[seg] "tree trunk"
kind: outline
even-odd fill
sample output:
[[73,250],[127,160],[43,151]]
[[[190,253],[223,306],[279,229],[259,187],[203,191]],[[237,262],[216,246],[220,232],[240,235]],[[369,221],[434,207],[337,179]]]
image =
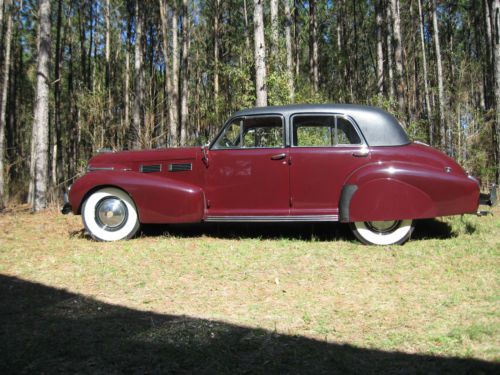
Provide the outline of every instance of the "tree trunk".
[[255,52],[254,56],[255,60],[256,80],[256,106],[267,106],[267,94],[266,71],[266,54],[264,34],[263,0],[254,0],[254,42]]
[[[131,35],[131,16],[129,15],[127,23],[127,32],[126,37],[127,39],[125,49],[125,72],[124,95],[124,126],[125,128],[123,132],[124,138],[131,134],[130,109],[130,57],[131,41],[130,43]],[[124,141],[127,145],[127,149],[131,147],[130,139]]]
[[378,0],[376,8],[376,21],[377,43],[377,90],[380,95],[383,95],[384,91],[384,66],[383,43],[383,33],[382,29],[383,23],[383,0]]
[[500,183],[500,0],[493,0],[492,11],[494,28],[495,32],[493,44],[494,50],[494,62],[495,90],[496,112],[496,121],[494,125],[493,134],[497,136],[495,140],[496,146],[495,154],[496,160],[496,177],[497,187]]
[[422,55],[422,61],[424,77],[424,88],[425,100],[427,119],[429,123],[429,129],[428,136],[429,144],[433,146],[434,139],[433,141],[434,129],[431,108],[430,103],[430,99],[428,83],[428,78],[427,63],[425,42],[424,37],[425,21],[424,16],[422,11],[422,7],[421,0],[418,0],[419,18],[419,26],[420,36]]
[[188,0],[182,0],[182,9],[183,13],[182,24],[182,44],[183,42],[182,51],[182,81],[181,104],[181,133],[180,142],[182,146],[185,146],[187,141],[188,111],[189,79],[189,69],[188,65],[189,47],[189,25],[188,4]]
[[244,17],[245,35],[245,42],[246,50],[249,51],[250,49],[250,41],[249,32],[248,13],[246,0],[243,0],[243,13]]
[[132,148],[136,149],[140,147],[141,143],[143,120],[144,90],[143,65],[143,51],[142,47],[143,29],[142,4],[139,6],[139,0],[136,0],[135,6],[136,24],[135,47],[135,79],[133,115]]
[[278,11],[278,0],[271,0],[270,3],[271,27],[271,54],[273,63],[273,67],[275,71],[278,69],[279,63],[279,34]]
[[90,10],[90,14],[89,18],[90,22],[90,30],[89,32],[90,36],[88,48],[87,58],[88,60],[86,66],[87,67],[86,78],[87,84],[89,91],[92,91],[94,87],[92,77],[93,64],[92,55],[92,50],[94,43],[94,1],[90,0],[89,4]]
[[393,30],[391,10],[391,7],[387,6],[386,9],[387,41],[386,40],[387,48],[387,63],[389,83],[388,82],[389,90],[389,96],[391,100],[395,97],[394,85],[394,81],[393,58],[393,38],[394,40]]
[[4,6],[4,0],[0,0],[0,40],[2,40],[3,17],[4,11],[3,12]]
[[172,10],[172,82],[171,80],[172,86],[170,104],[171,110],[169,114],[171,116],[169,119],[171,132],[170,137],[171,146],[178,146],[179,140],[178,134],[179,122],[179,62],[178,39],[178,11],[176,2],[174,0]]
[[300,54],[301,50],[300,43],[300,22],[298,12],[298,3],[297,5],[298,0],[293,0],[294,2],[293,14],[294,32],[294,39],[295,67],[295,76],[298,77],[300,73]]
[[[484,0],[484,15],[486,31],[486,60],[484,85],[483,92],[484,92],[483,96],[484,108],[489,110],[493,105],[492,100],[493,90],[494,86],[493,79],[494,74],[489,73],[495,69],[493,69],[494,59],[494,48],[492,32],[492,23],[489,0]],[[494,0],[491,3],[493,6]]]
[[35,135],[34,153],[31,155],[34,162],[34,192],[33,211],[37,212],[47,207],[48,164],[49,128],[49,95],[50,73],[51,41],[51,0],[39,0],[39,23],[38,50],[36,82],[36,99],[34,113],[33,131]]
[[447,149],[446,148],[446,130],[447,128],[445,110],[446,112],[446,100],[444,90],[444,82],[442,64],[441,49],[440,45],[438,21],[437,14],[436,1],[432,0],[433,33],[434,39],[436,59],[437,70],[438,88],[439,110],[440,128],[440,143],[443,150]]
[[295,90],[294,83],[292,47],[291,29],[292,21],[290,10],[290,0],[284,0],[285,12],[285,37],[286,53],[287,75],[289,90],[289,99],[292,104],[295,99]]
[[110,96],[109,92],[110,80],[110,31],[111,33],[110,26],[110,0],[106,0],[105,5],[105,25],[106,29],[105,42],[105,85],[106,89],[108,92],[108,97]]
[[61,180],[63,171],[63,156],[62,143],[61,104],[61,79],[62,51],[61,40],[62,18],[62,0],[58,0],[56,33],[56,45],[54,75],[55,75],[54,92],[54,97],[55,107],[54,112],[55,132],[54,136],[55,140],[53,144],[53,152],[52,156],[53,160],[52,177],[52,183],[55,185]]
[[220,0],[216,0],[215,5],[215,9],[213,22],[214,44],[214,68],[213,77],[214,99],[215,119],[217,123],[219,119],[218,103],[219,99],[219,14]]
[[105,25],[106,29],[105,34],[105,77],[106,103],[106,113],[105,115],[106,119],[105,123],[107,127],[102,131],[109,133],[111,129],[110,128],[110,123],[112,119],[113,97],[111,91],[111,49],[111,25],[110,16],[111,18],[110,0],[106,0],[105,5]]
[[[0,99],[0,211],[4,209],[6,204],[5,199],[5,186],[4,165],[5,151],[4,147],[5,143],[6,115],[7,98],[9,83],[10,61],[12,38],[12,10],[10,7],[9,0],[5,4],[6,8],[7,25],[6,32],[4,36],[4,43],[5,49],[4,54],[2,74],[0,84],[1,82]],[[3,8],[3,4],[1,4]]]
[[[172,130],[170,127],[170,121],[173,116],[170,114],[171,110],[171,93],[172,89],[171,85],[170,66],[168,35],[168,6],[164,0],[159,0],[162,35],[162,49],[165,67],[165,87],[166,97],[165,102],[169,114],[167,124],[169,130],[169,134],[168,139],[171,139]],[[168,144],[170,147],[171,143],[169,140]]]
[[310,0],[309,5],[309,56],[310,78],[313,83],[313,88],[315,93],[317,93],[319,88],[319,73],[318,62],[319,58],[318,49],[318,40],[317,35],[318,31],[318,27],[316,11],[316,0]]
[[394,60],[396,68],[397,78],[396,76],[397,86],[397,95],[398,99],[399,109],[402,114],[406,112],[405,101],[404,77],[403,66],[402,38],[401,33],[401,26],[400,13],[399,0],[390,0],[393,25],[394,56]]

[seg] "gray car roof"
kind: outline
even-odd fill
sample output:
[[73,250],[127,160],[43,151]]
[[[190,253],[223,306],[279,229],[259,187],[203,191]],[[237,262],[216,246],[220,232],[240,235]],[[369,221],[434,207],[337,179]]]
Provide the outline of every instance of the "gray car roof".
[[293,114],[306,113],[332,113],[346,115],[350,117],[355,121],[362,132],[369,146],[395,146],[408,144],[410,141],[405,131],[396,118],[389,113],[379,108],[369,106],[348,104],[294,104],[296,105],[277,106],[259,107],[242,110],[234,114],[232,117],[236,117],[269,114],[280,114],[287,118]]

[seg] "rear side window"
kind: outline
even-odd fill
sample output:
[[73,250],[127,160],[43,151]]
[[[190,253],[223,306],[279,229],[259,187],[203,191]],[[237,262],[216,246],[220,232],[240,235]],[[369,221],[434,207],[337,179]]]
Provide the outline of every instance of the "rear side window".
[[331,147],[343,145],[361,145],[362,141],[353,124],[347,119],[341,116],[327,115],[297,115],[292,117],[293,137],[293,145],[297,147]]

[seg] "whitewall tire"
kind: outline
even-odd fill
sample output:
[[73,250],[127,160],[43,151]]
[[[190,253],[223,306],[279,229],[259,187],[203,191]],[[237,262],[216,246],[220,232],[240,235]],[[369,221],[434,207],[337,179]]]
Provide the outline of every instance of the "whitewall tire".
[[409,239],[413,231],[413,220],[397,220],[395,221],[384,221],[362,222],[357,222],[351,223],[351,229],[356,238],[365,244],[372,245],[395,245],[402,244]]
[[137,210],[133,201],[127,193],[119,189],[110,187],[106,187],[91,194],[84,202],[82,208],[82,216],[84,227],[94,240],[105,241],[114,241],[131,238],[138,232],[140,225]]

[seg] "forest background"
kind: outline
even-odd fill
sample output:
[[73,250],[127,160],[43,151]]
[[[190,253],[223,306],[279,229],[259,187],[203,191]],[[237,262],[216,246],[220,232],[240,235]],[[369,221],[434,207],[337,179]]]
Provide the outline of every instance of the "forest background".
[[252,106],[330,102],[368,104],[383,108],[396,115],[412,139],[422,141],[440,149],[456,159],[472,174],[481,177],[484,187],[499,180],[500,68],[500,0],[341,0],[335,1],[293,0],[0,0],[0,210],[9,202],[29,202],[35,211],[44,209],[51,200],[57,200],[73,179],[85,171],[87,160],[100,149],[109,148],[115,150],[200,145],[210,140],[231,112]]

